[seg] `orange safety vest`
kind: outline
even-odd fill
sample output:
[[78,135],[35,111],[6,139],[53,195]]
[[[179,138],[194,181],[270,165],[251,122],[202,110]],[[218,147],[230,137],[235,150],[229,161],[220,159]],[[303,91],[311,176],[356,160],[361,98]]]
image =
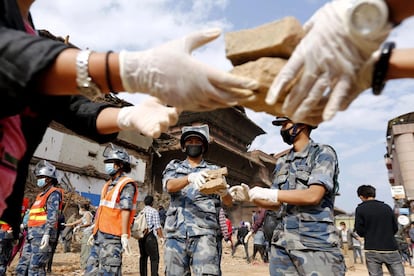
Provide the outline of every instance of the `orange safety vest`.
[[[49,196],[52,192],[56,191],[60,192],[62,199],[62,200],[59,205],[59,210],[62,210],[63,196],[63,190],[59,188],[53,187],[51,187],[46,193],[37,195],[36,199],[31,208],[29,212],[28,227],[37,227],[41,226],[45,224],[47,220],[47,216],[46,203]],[[57,227],[58,222],[57,221],[55,227]]]
[[[28,208],[29,203],[29,199],[25,197],[26,198],[23,198],[21,213],[22,218],[23,217],[25,213]],[[6,222],[2,220],[0,220],[0,229],[4,231],[8,231],[12,229],[10,225]]]
[[[119,205],[121,192],[125,185],[131,182],[135,184],[136,192],[133,198],[133,206],[135,206],[137,201],[138,193],[137,187],[134,180],[131,178],[124,176],[118,182],[109,192],[107,192],[111,181],[106,182],[106,183],[102,190],[100,202],[95,221],[95,224],[93,232],[95,235],[98,230],[104,233],[111,234],[117,236],[122,236],[122,225],[121,212],[122,210]],[[130,211],[129,222],[129,226],[132,224],[134,218],[135,212],[135,207]],[[128,231],[128,236],[130,236],[130,228],[131,227],[127,227]]]

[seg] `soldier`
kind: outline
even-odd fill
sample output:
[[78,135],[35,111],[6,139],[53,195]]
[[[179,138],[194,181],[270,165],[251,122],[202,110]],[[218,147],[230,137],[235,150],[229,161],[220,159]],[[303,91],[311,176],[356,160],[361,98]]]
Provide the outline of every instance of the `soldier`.
[[28,226],[28,231],[22,255],[16,268],[16,275],[24,276],[27,272],[30,275],[46,275],[46,265],[51,255],[52,249],[51,244],[57,240],[58,224],[58,219],[62,209],[63,193],[62,189],[55,187],[58,183],[57,179],[55,166],[44,160],[40,160],[33,171],[37,179],[37,184],[43,191],[39,193],[31,207],[27,224]]
[[104,186],[101,193],[101,198],[97,213],[95,217],[95,223],[93,233],[89,238],[88,243],[92,245],[91,251],[87,261],[85,275],[121,275],[122,257],[122,252],[131,253],[128,241],[130,234],[130,229],[135,213],[138,190],[135,181],[131,178],[124,175],[131,172],[130,161],[130,157],[124,149],[110,144],[105,149],[103,153],[106,173],[111,177]]
[[191,275],[190,267],[194,275],[219,275],[220,269],[218,257],[217,234],[219,229],[218,214],[221,207],[220,197],[225,205],[231,205],[232,199],[226,188],[219,189],[213,194],[207,195],[200,193],[199,188],[206,182],[207,170],[218,169],[218,166],[206,162],[202,156],[208,151],[209,135],[209,129],[207,125],[193,126],[183,127],[180,142],[182,150],[188,156],[184,161],[172,160],[165,168],[162,181],[164,189],[170,194],[171,198],[164,229],[166,233],[166,240],[164,252],[165,275]]
[[[13,236],[13,231],[11,226],[6,222],[0,219],[0,275],[5,275],[6,273],[7,267],[11,262],[13,258],[17,252],[20,248],[21,243],[23,242],[23,238],[19,236],[19,240],[15,240]],[[21,217],[23,217],[28,208],[29,204],[29,198],[24,198],[21,211]],[[12,244],[17,243],[14,245]]]
[[319,275],[345,275],[345,268],[344,259],[339,247],[340,242],[334,223],[334,201],[338,186],[337,182],[338,168],[337,156],[333,148],[329,146],[315,143],[310,137],[313,126],[293,122],[286,117],[278,117],[272,123],[277,126],[282,126],[280,132],[284,142],[293,146],[286,154],[278,158],[274,172],[272,188],[255,187],[251,189],[246,185],[233,186],[230,190],[232,197],[241,200],[249,200],[266,209],[275,209],[280,208],[279,212],[283,220],[277,225],[272,238],[269,270],[271,275],[311,275],[317,271]]

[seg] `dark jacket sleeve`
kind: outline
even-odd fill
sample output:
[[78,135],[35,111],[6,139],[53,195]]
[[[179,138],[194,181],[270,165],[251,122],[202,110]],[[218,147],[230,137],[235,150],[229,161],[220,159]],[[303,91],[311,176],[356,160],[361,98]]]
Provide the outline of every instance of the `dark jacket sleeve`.
[[360,215],[360,211],[357,207],[356,209],[355,214],[355,222],[354,231],[361,237],[365,237],[365,229],[363,219],[361,213]]
[[[99,114],[102,110],[108,107],[111,107],[112,105],[108,103],[101,103],[93,102],[83,96],[69,96],[69,103],[65,112],[58,108],[54,110],[55,114],[54,120],[80,135],[84,136],[93,140],[99,143],[107,142],[115,139],[118,133],[103,135],[98,133],[96,127],[96,121]],[[63,105],[54,105],[57,107]]]

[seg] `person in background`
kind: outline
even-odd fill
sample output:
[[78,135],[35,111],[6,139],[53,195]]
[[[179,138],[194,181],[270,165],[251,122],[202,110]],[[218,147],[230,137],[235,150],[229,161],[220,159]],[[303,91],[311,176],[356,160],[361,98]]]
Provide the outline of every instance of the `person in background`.
[[63,190],[54,186],[58,184],[56,169],[52,164],[45,160],[41,160],[35,165],[34,173],[37,179],[37,186],[43,190],[37,196],[29,211],[28,226],[28,232],[24,246],[22,255],[15,270],[16,275],[22,276],[29,275],[46,275],[46,266],[51,255],[52,248],[51,247],[52,243],[57,241],[58,223],[59,215],[62,210]]
[[388,205],[381,201],[376,200],[376,188],[370,185],[360,185],[357,190],[357,195],[362,202],[357,207],[355,211],[355,226],[354,228],[358,235],[364,238],[364,247],[366,263],[367,268],[370,275],[382,275],[382,265],[385,264],[391,275],[405,275],[404,267],[402,263],[402,258],[398,250],[398,246],[394,236],[398,230],[398,225],[393,211]]
[[170,205],[168,209],[165,227],[166,237],[164,252],[165,276],[188,275],[219,275],[220,271],[218,256],[217,236],[219,229],[218,215],[222,203],[227,206],[232,205],[232,199],[227,188],[218,189],[211,194],[204,194],[200,192],[200,188],[206,182],[207,170],[215,170],[220,168],[204,160],[203,156],[208,150],[210,136],[208,125],[183,126],[180,141],[181,147],[187,158],[183,160],[174,159],[169,162],[163,172],[162,184],[164,189],[170,196]]
[[342,241],[341,242],[341,247],[343,255],[344,255],[347,267],[350,271],[355,271],[354,261],[355,257],[353,254],[353,244],[352,240],[353,238],[357,238],[357,234],[356,236],[351,229],[347,228],[346,223],[342,221],[338,224],[340,225],[340,229],[339,234]]
[[229,244],[231,249],[233,250],[233,243],[232,239],[233,233],[233,226],[231,221],[227,213],[225,213],[227,229],[228,236],[228,240],[226,241],[225,239],[226,243],[228,243]]
[[[6,275],[7,268],[10,264],[14,258],[16,254],[20,251],[24,242],[25,235],[23,235],[24,227],[25,226],[21,225],[19,239],[16,241],[13,236],[13,231],[10,225],[4,221],[0,221],[0,275]],[[22,204],[21,213],[21,218],[23,218],[25,214],[29,207],[29,199],[25,197]],[[18,242],[15,244],[13,243]]]
[[111,143],[105,147],[103,154],[105,167],[105,171],[110,177],[103,187],[101,193],[101,197],[98,210],[95,216],[93,232],[89,237],[88,242],[92,247],[86,265],[85,276],[98,275],[121,275],[122,269],[122,261],[123,251],[127,254],[131,254],[129,243],[131,228],[135,213],[138,194],[138,189],[135,180],[125,175],[131,172],[131,164],[130,157],[124,148],[118,147]]
[[353,233],[358,237],[352,237],[353,249],[354,264],[355,263],[357,263],[357,258],[360,258],[360,263],[363,264],[364,264],[363,258],[362,247],[362,240],[360,236],[355,232]]
[[164,228],[166,217],[166,211],[165,209],[161,204],[158,208],[159,215],[160,219],[161,227]]
[[276,126],[281,126],[280,134],[284,142],[292,146],[285,154],[278,158],[273,174],[272,188],[266,188],[257,186],[252,188],[245,184],[232,186],[230,192],[235,200],[242,201],[250,201],[258,206],[271,210],[277,210],[279,220],[273,232],[271,243],[271,249],[269,271],[271,276],[294,275],[311,275],[317,269],[320,275],[345,275],[346,270],[343,256],[339,248],[340,242],[334,222],[334,204],[336,193],[339,188],[337,178],[339,173],[338,158],[335,151],[331,146],[314,142],[310,137],[313,127],[307,124],[295,123],[286,117],[277,117],[272,123]]
[[[54,120],[80,135],[85,136],[101,144],[114,140],[119,130],[133,130],[146,136],[157,137],[177,122],[181,110],[203,111],[236,105],[239,100],[254,96],[252,90],[258,89],[258,81],[237,76],[211,67],[195,59],[190,52],[216,38],[222,33],[219,29],[203,30],[154,48],[143,51],[99,52],[77,49],[74,45],[53,39],[41,32],[36,30],[30,10],[34,0],[0,0],[0,50],[2,63],[0,73],[0,90],[4,92],[2,96],[0,114],[0,126],[3,134],[0,140],[0,150],[4,153],[0,165],[0,176],[2,183],[0,193],[0,219],[12,226],[14,238],[18,239],[21,220],[19,216],[30,161],[50,122]],[[113,104],[92,102],[104,94],[115,93],[124,91],[132,93],[141,92],[150,96],[134,106],[115,107]]]
[[264,263],[268,263],[268,257],[267,253],[266,242],[263,230],[260,227],[255,233],[253,239],[254,244],[253,251],[252,259],[255,260],[258,251]]
[[66,227],[74,227],[73,232],[82,231],[81,245],[80,260],[80,268],[85,269],[87,260],[90,254],[91,247],[87,244],[87,242],[91,234],[92,234],[90,226],[93,224],[93,214],[89,211],[90,205],[89,203],[82,203],[79,207],[79,214],[82,217],[70,223],[65,224]]
[[157,276],[159,267],[159,251],[157,237],[161,240],[161,244],[163,244],[164,238],[161,225],[158,211],[152,207],[154,200],[153,196],[147,195],[144,199],[145,208],[143,209],[149,230],[149,231],[143,238],[138,240],[139,249],[140,253],[139,268],[141,276],[148,276],[147,269],[148,257],[150,260],[151,276]]
[[246,259],[247,263],[250,263],[250,260],[248,248],[248,239],[245,239],[245,238],[249,232],[249,230],[244,221],[243,220],[240,224],[240,226],[237,231],[237,239],[236,244],[235,242],[231,255],[233,258],[236,251],[236,250],[239,245],[243,245],[245,253],[245,255],[244,259]]
[[315,126],[325,120],[329,120],[339,111],[345,110],[360,93],[371,87],[375,95],[381,94],[387,80],[401,78],[414,78],[414,48],[408,49],[394,49],[395,43],[384,42],[392,29],[397,27],[406,19],[414,15],[414,2],[402,0],[364,0],[358,1],[336,0],[329,1],[313,15],[304,25],[306,34],[297,46],[286,64],[275,78],[266,98],[266,103],[275,106],[275,111],[289,117],[294,121]]
[[221,264],[223,248],[222,241],[228,242],[229,240],[229,236],[227,224],[226,219],[226,213],[222,207],[220,207],[218,217],[219,227],[220,225],[217,235],[217,242],[218,258],[220,271],[219,274],[220,276],[222,275]]

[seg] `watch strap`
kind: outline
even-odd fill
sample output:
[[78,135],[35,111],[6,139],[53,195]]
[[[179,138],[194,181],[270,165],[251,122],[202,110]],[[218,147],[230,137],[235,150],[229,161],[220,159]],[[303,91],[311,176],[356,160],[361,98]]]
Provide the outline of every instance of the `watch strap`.
[[395,47],[395,42],[385,42],[382,46],[380,52],[380,56],[378,60],[374,66],[374,69],[372,79],[372,90],[374,95],[380,95],[382,92],[385,86],[386,80],[385,82],[385,77],[386,77],[389,65],[389,62],[392,51]]

